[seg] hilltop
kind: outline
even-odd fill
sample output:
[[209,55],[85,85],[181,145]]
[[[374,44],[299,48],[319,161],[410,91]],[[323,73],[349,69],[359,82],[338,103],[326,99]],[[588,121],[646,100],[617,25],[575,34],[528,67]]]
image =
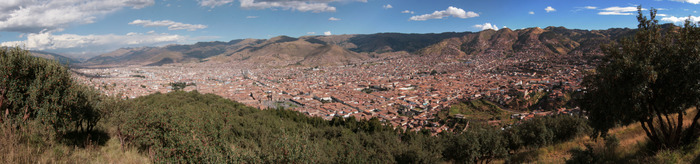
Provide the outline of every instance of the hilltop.
[[548,27],[543,29],[535,27],[531,28],[513,30],[506,28],[498,30],[486,30],[478,32],[472,32],[428,34],[381,33],[375,34],[359,35],[305,36],[297,38],[286,36],[280,36],[267,39],[240,39],[227,42],[201,42],[190,45],[172,45],[161,47],[150,47],[124,48],[94,57],[86,61],[83,65],[88,66],[123,66],[127,65],[156,66],[173,63],[240,62],[258,65],[277,67],[296,66],[320,66],[343,65],[364,61],[373,58],[379,58],[401,54],[409,54],[423,56],[432,56],[446,59],[461,58],[471,55],[488,55],[496,57],[519,57],[523,58],[542,57],[586,57],[597,56],[601,53],[599,45],[603,43],[608,43],[633,34],[634,29],[627,29],[613,28],[605,30],[587,30],[569,29],[562,27]]

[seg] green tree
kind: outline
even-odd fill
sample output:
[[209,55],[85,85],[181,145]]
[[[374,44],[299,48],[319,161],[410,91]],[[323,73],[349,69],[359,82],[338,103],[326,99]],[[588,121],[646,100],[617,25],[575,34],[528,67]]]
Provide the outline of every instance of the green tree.
[[624,39],[617,43],[601,46],[606,55],[603,61],[593,73],[586,75],[582,83],[585,88],[585,92],[581,102],[582,109],[588,112],[590,122],[595,131],[594,136],[605,135],[608,130],[618,125],[627,125],[639,122],[653,145],[662,147],[671,148],[693,141],[697,134],[697,123],[700,115],[696,114],[690,121],[689,126],[684,126],[684,115],[689,108],[697,107],[700,102],[700,29],[697,24],[686,21],[683,27],[660,28],[656,19],[656,10],[651,8],[649,20],[642,13],[641,5],[638,9],[638,30],[634,38]]
[[478,128],[470,130],[460,134],[444,134],[444,149],[442,153],[443,157],[447,160],[459,163],[490,163],[495,159],[501,159],[506,157],[509,151],[507,138],[503,135],[501,130],[495,129],[492,127],[486,127],[482,128]]
[[74,131],[86,132],[92,130],[101,118],[101,114],[98,105],[101,98],[99,94],[92,89],[77,84],[71,79],[71,75],[67,68],[54,61],[30,56],[28,51],[17,48],[0,48],[0,108],[3,112],[0,122],[19,126],[21,127],[30,121],[37,121],[46,126],[44,129],[53,129],[59,137],[67,132]]

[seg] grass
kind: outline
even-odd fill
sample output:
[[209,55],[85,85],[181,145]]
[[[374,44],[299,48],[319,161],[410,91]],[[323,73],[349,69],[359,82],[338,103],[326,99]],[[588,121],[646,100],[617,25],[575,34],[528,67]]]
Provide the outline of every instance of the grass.
[[[593,139],[587,136],[582,136],[570,141],[536,149],[524,149],[516,153],[511,157],[511,161],[517,163],[562,163],[571,158],[571,151],[575,149],[586,149],[585,145],[588,144],[594,148],[594,152],[600,155],[606,161],[613,163],[700,163],[700,138],[692,145],[687,145],[679,149],[673,150],[661,150],[654,152],[648,147],[646,135],[638,122],[627,126],[618,127],[610,130],[608,135],[615,136],[619,141],[619,146],[611,150],[605,147],[605,139],[601,138]],[[686,111],[691,116],[699,111],[693,108]],[[688,123],[692,117],[684,117]]]
[[508,112],[503,110],[492,102],[482,99],[476,99],[478,100],[473,100],[452,105],[449,109],[448,116],[454,116],[458,114],[464,115],[466,119],[475,120],[487,120],[491,119],[492,120],[499,117],[502,119],[506,119],[510,118]]
[[75,145],[67,144],[56,141],[50,139],[46,139],[45,134],[37,131],[25,130],[30,128],[24,128],[19,130],[15,128],[10,127],[5,124],[0,124],[0,159],[0,163],[151,163],[147,157],[140,154],[134,149],[127,149],[122,151],[119,141],[114,137],[108,140],[102,145],[92,142],[86,142],[85,145]]

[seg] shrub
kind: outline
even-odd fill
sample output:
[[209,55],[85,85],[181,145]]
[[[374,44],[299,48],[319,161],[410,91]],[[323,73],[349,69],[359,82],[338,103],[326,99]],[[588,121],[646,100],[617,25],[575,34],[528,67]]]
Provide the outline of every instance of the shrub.
[[4,111],[1,122],[18,126],[24,125],[30,121],[38,121],[45,127],[41,129],[53,129],[55,133],[59,137],[71,131],[91,131],[101,118],[101,114],[97,108],[100,98],[99,94],[95,91],[89,88],[74,83],[67,68],[54,61],[30,56],[28,51],[23,50],[19,48],[2,48],[0,51],[0,75],[0,110]]
[[463,133],[457,134],[447,134],[444,136],[444,144],[445,148],[443,152],[443,156],[445,159],[461,163],[490,163],[492,160],[506,157],[508,154],[508,142],[500,130],[495,129],[492,127],[487,127],[483,129],[472,129]]
[[516,149],[525,146],[537,148],[570,140],[578,136],[591,133],[591,129],[587,122],[587,120],[576,116],[562,115],[556,115],[558,116],[546,117],[539,117],[526,121],[521,124],[507,130],[506,131],[506,136],[510,141],[509,146],[512,149]]

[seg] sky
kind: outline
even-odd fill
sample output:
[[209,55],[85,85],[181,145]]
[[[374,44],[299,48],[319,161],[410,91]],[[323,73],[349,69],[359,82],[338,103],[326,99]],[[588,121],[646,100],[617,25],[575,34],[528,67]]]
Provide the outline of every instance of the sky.
[[650,8],[658,9],[657,19],[662,23],[682,24],[685,19],[700,21],[700,0],[483,0],[479,1],[473,0],[0,0],[0,46],[19,46],[27,49],[54,52],[73,57],[85,58],[127,47],[160,46],[175,44],[190,44],[209,41],[226,41],[250,38],[265,39],[282,35],[295,37],[313,35],[367,34],[390,32],[409,33],[476,32],[487,29],[497,29],[509,28],[513,30],[532,27],[562,26],[567,28],[592,30],[614,28],[636,28],[637,6],[642,5],[647,15]]

